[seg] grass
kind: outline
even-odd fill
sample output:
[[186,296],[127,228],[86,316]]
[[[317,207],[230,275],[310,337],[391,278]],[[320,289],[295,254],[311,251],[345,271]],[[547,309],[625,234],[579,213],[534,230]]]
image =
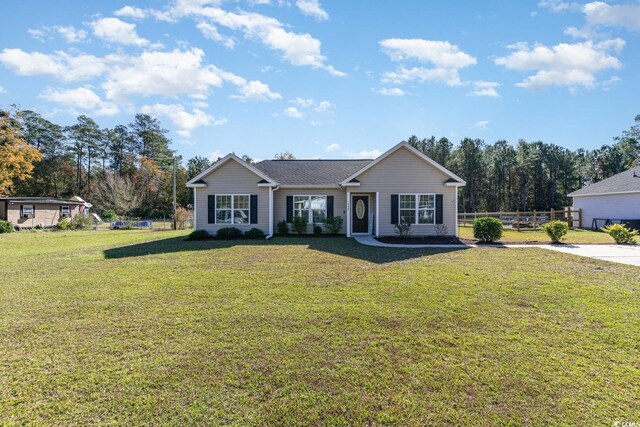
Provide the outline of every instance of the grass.
[[638,419],[640,328],[639,268],[535,249],[504,249],[484,248],[443,251],[365,247],[345,238],[276,238],[268,242],[184,242],[185,232],[100,231],[17,233],[0,237],[0,425],[605,425]]
[[[568,244],[615,244],[615,241],[607,234],[603,232],[584,229],[570,229],[562,242]],[[521,231],[509,228],[505,228],[501,242],[514,243],[537,243],[544,244],[552,241],[542,230],[524,229]],[[460,226],[459,231],[460,238],[469,239],[474,239],[473,234],[473,228],[470,226]]]

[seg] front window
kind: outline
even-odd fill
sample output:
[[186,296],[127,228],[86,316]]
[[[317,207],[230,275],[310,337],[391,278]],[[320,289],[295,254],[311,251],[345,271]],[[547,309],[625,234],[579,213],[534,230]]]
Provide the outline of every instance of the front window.
[[401,222],[405,222],[411,224],[435,224],[435,194],[405,194],[399,196],[399,218]]
[[23,205],[22,208],[22,216],[25,217],[30,217],[30,218],[34,216],[34,206],[32,205]]
[[216,224],[249,224],[250,200],[249,195],[216,195],[216,209]]
[[293,212],[294,216],[306,218],[309,223],[322,223],[326,222],[327,208],[327,195],[310,195],[308,196],[293,196],[294,204],[294,210]]
[[61,206],[61,216],[64,217],[69,217],[70,215],[70,210],[69,206]]

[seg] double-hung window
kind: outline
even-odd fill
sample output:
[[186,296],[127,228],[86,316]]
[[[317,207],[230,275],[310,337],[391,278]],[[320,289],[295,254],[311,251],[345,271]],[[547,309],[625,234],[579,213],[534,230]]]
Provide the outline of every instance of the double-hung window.
[[399,218],[401,222],[412,224],[435,224],[435,194],[401,194],[399,197]]
[[307,219],[308,223],[314,223],[314,224],[326,222],[327,212],[327,195],[305,195],[303,196],[299,195],[297,196],[293,196],[293,216],[302,217]]
[[250,200],[250,195],[216,195],[215,206],[215,210],[216,224],[249,224]]
[[69,206],[61,206],[60,209],[60,213],[61,217],[70,217],[70,210]]
[[25,217],[29,218],[33,218],[34,216],[34,206],[32,205],[22,205],[22,217],[25,218]]

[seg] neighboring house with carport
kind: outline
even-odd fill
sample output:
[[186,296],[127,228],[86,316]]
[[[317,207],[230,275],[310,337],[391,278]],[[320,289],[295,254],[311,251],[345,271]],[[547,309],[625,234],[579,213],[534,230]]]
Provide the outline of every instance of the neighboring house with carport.
[[611,223],[623,223],[640,230],[640,165],[628,170],[595,183],[586,186],[567,195],[573,198],[573,209],[581,211],[582,227],[588,228],[599,229]]
[[328,217],[341,216],[344,220],[342,232],[347,235],[365,235],[386,236],[395,234],[394,224],[402,221],[411,223],[411,235],[458,235],[457,220],[458,188],[465,185],[465,181],[403,141],[374,160],[266,160],[251,165],[233,154],[229,154],[195,177],[186,184],[194,190],[194,229],[203,229],[214,235],[220,228],[234,226],[244,231],[256,227],[272,237],[277,223],[283,220],[290,223],[295,215],[308,218],[308,232],[312,232],[313,226],[323,224]]
[[7,197],[5,198],[0,198],[0,220],[5,220],[11,222],[16,229],[25,228],[33,228],[38,227],[47,228],[57,226],[63,218],[72,219],[79,214],[84,212],[92,206],[77,196],[70,199],[65,199],[50,197]]

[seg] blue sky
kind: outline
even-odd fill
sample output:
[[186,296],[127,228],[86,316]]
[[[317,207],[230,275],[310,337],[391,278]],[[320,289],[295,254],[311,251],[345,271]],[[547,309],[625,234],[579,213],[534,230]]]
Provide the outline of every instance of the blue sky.
[[0,108],[15,103],[24,109],[32,109],[60,124],[71,124],[79,113],[90,115],[103,127],[130,122],[137,111],[156,115],[169,130],[174,149],[187,158],[202,154],[214,158],[232,151],[259,159],[272,158],[275,153],[289,150],[299,158],[373,157],[414,133],[420,137],[446,136],[456,143],[464,136],[481,138],[490,143],[500,140],[540,140],[574,149],[598,147],[630,127],[639,111],[640,77],[640,1],[613,2],[517,1],[466,1],[194,0],[18,2],[4,0],[10,11],[0,28]]

